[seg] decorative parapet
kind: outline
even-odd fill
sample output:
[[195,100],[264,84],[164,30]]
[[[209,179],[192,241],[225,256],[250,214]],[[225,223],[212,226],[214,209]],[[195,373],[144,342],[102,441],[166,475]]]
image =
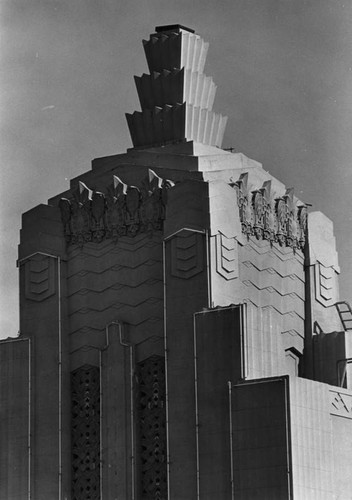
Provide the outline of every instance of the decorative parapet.
[[275,242],[282,246],[287,246],[295,249],[303,249],[306,241],[307,225],[307,207],[304,205],[297,205],[294,201],[294,193],[293,188],[288,188],[283,196],[274,198],[271,188],[271,181],[265,181],[260,189],[250,191],[248,184],[248,173],[242,173],[238,181],[231,185],[237,190],[237,195],[240,219],[243,233],[248,237],[255,236],[258,240],[262,239],[267,240],[272,244]]
[[194,141],[207,145],[221,147],[227,117],[214,113],[212,108],[216,92],[216,86],[211,77],[206,76],[203,72],[208,46],[201,37],[189,29],[178,25],[156,27],[156,33],[151,35],[149,41],[143,41],[150,74],[144,74],[140,77],[134,77],[142,111],[136,111],[132,114],[126,114],[129,129],[134,147],[149,147],[184,141]]
[[90,190],[83,182],[79,181],[78,187],[72,194],[72,199],[62,198],[59,203],[64,230],[65,237],[68,243],[81,246],[86,242],[99,242],[107,238],[117,241],[120,236],[134,236],[138,233],[145,232],[152,232],[156,230],[161,230],[165,214],[165,209],[168,189],[175,184],[171,181],[160,178],[155,172],[149,169],[149,174],[140,187],[126,185],[118,176],[113,176],[113,181],[107,189],[107,194]]

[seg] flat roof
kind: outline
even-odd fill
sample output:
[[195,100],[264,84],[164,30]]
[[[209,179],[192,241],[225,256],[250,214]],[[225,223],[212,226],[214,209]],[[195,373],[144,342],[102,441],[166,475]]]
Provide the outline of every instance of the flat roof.
[[176,30],[182,29],[192,33],[195,33],[195,30],[192,29],[179,24],[170,24],[172,25],[167,25],[159,26],[155,27],[155,31],[158,33],[163,31],[167,31]]

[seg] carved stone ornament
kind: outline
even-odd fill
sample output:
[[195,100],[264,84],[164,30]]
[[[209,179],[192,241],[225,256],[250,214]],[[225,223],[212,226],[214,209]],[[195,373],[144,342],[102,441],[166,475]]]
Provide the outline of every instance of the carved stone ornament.
[[72,500],[100,500],[100,387],[99,368],[91,365],[84,365],[71,373],[71,427],[72,431],[71,440],[71,455],[72,459],[71,466]]
[[263,239],[268,240],[271,244],[275,241],[276,227],[276,220],[275,215],[273,209],[273,199],[271,193],[271,181],[265,181],[261,190],[263,198],[263,223],[264,227],[263,234]]
[[115,241],[117,241],[119,237],[127,234],[127,227],[125,223],[126,205],[126,195],[128,186],[120,180],[117,176],[113,176],[113,182],[107,189],[108,193],[106,197],[105,225],[106,229],[106,237],[111,238]]
[[301,206],[298,206],[298,213],[297,217],[298,219],[298,223],[299,243],[301,248],[304,248],[306,240],[307,226],[307,222],[308,214],[307,207],[303,205],[299,205]]
[[299,249],[303,250],[306,241],[307,221],[307,207],[303,205],[297,207],[294,200],[294,192],[293,188],[288,188],[283,196],[274,199],[271,192],[271,180],[265,181],[262,188],[250,191],[248,183],[248,173],[243,173],[237,181],[231,185],[237,190],[238,205],[242,231],[247,237],[254,236],[259,240],[263,239],[269,241],[271,245],[275,242],[282,246],[287,246],[293,248],[293,250]]
[[263,239],[264,231],[264,208],[263,195],[260,189],[255,191],[253,191],[252,200],[254,216],[253,227],[253,233],[257,239]]
[[253,228],[253,215],[252,208],[250,200],[250,193],[248,185],[248,173],[242,173],[238,181],[234,183],[234,187],[237,191],[237,195],[242,231],[248,237],[254,233]]
[[167,461],[166,438],[166,416],[165,393],[165,362],[164,358],[155,355],[137,364],[136,370],[137,384],[137,424],[139,456],[140,456],[139,471],[140,499],[166,500],[167,496]]
[[104,239],[109,238],[116,242],[119,237],[128,235],[132,237],[141,232],[151,233],[156,230],[161,230],[165,216],[165,209],[167,198],[167,190],[174,185],[172,181],[160,178],[154,171],[149,170],[148,176],[142,183],[140,187],[126,185],[118,176],[113,176],[112,184],[107,187],[107,194],[90,190],[84,183],[80,181],[77,188],[72,194],[72,199],[62,198],[59,203],[66,241],[70,244],[75,244],[82,247],[85,242],[100,242]]
[[85,242],[91,241],[92,237],[92,234],[90,230],[90,220],[91,206],[92,192],[83,182],[79,182],[78,188],[73,193],[71,225],[71,229],[73,236],[73,241],[71,242],[81,245]]
[[282,197],[276,199],[275,208],[277,220],[277,227],[276,240],[280,246],[284,246],[286,242],[287,217],[287,209],[285,201],[286,200]]

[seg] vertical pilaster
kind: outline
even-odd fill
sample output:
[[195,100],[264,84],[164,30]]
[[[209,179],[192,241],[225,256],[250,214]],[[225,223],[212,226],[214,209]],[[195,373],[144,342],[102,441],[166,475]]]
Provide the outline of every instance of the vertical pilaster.
[[[320,212],[311,212],[308,217],[308,230],[305,257],[306,292],[305,347],[305,377],[324,381],[324,376],[318,366],[314,370],[314,357],[318,363],[318,360],[314,353],[313,337],[322,334],[342,330],[343,326],[339,318],[335,304],[339,299],[338,277],[339,271],[338,258],[332,222]],[[326,373],[332,370],[336,370],[336,360],[330,359],[325,362],[335,364],[331,369],[327,369]]]
[[132,445],[131,434],[131,404],[130,347],[121,345],[118,325],[111,325],[108,329],[106,347],[101,353],[102,386],[101,429],[102,490],[103,498],[113,498],[119,500],[124,500],[131,497],[134,489],[132,469],[134,465],[135,450]]
[[242,380],[244,369],[244,345],[243,306],[236,306],[202,311],[195,315],[195,330],[194,334],[196,374],[196,390],[198,421],[199,493],[202,500],[224,499],[231,498],[231,470],[229,465],[230,449],[230,431],[228,389],[228,382]]
[[31,462],[32,458],[31,437],[32,428],[31,399],[31,344],[29,338],[17,338],[0,341],[0,410],[1,416],[0,439],[0,499],[26,500],[30,497],[32,489]]
[[32,451],[31,470],[33,477],[31,484],[31,495],[38,500],[53,498],[63,499],[70,494],[70,385],[69,374],[65,275],[65,249],[59,212],[56,208],[40,205],[24,215],[21,233],[21,243],[19,248],[20,296],[21,317],[20,322],[20,337],[29,337],[32,345],[31,390],[32,423],[31,445]]
[[167,376],[168,425],[167,432],[169,451],[169,500],[176,500],[182,498],[197,498],[199,469],[197,445],[197,417],[195,393],[194,350],[194,313],[208,306],[209,301],[208,288],[208,257],[206,229],[208,225],[207,184],[201,182],[193,183],[184,182],[170,191],[164,232],[165,238],[164,246],[165,322],[165,340],[167,360],[166,372]]

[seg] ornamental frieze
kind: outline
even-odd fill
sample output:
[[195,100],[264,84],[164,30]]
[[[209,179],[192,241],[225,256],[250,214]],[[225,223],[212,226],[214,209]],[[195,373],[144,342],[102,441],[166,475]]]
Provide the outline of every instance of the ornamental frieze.
[[154,171],[149,170],[149,174],[140,187],[127,185],[118,177],[114,175],[112,183],[108,186],[106,194],[89,189],[83,182],[79,181],[77,189],[73,191],[71,199],[62,198],[59,203],[66,241],[70,244],[81,246],[86,242],[99,242],[107,238],[111,239],[116,242],[120,236],[134,236],[138,233],[145,232],[151,233],[156,230],[161,230],[165,214],[165,209],[168,189],[174,185],[172,181],[160,178]]
[[293,188],[287,189],[284,195],[280,197],[273,197],[271,186],[271,181],[265,181],[260,189],[250,190],[248,183],[248,173],[243,173],[237,182],[233,183],[232,187],[236,189],[238,202],[239,214],[243,233],[248,237],[253,236],[259,240],[268,240],[270,244],[277,243],[281,246],[285,246],[293,248],[293,250],[299,249],[303,250],[306,241],[307,221],[307,207],[304,205],[297,206],[294,200],[294,193]]

